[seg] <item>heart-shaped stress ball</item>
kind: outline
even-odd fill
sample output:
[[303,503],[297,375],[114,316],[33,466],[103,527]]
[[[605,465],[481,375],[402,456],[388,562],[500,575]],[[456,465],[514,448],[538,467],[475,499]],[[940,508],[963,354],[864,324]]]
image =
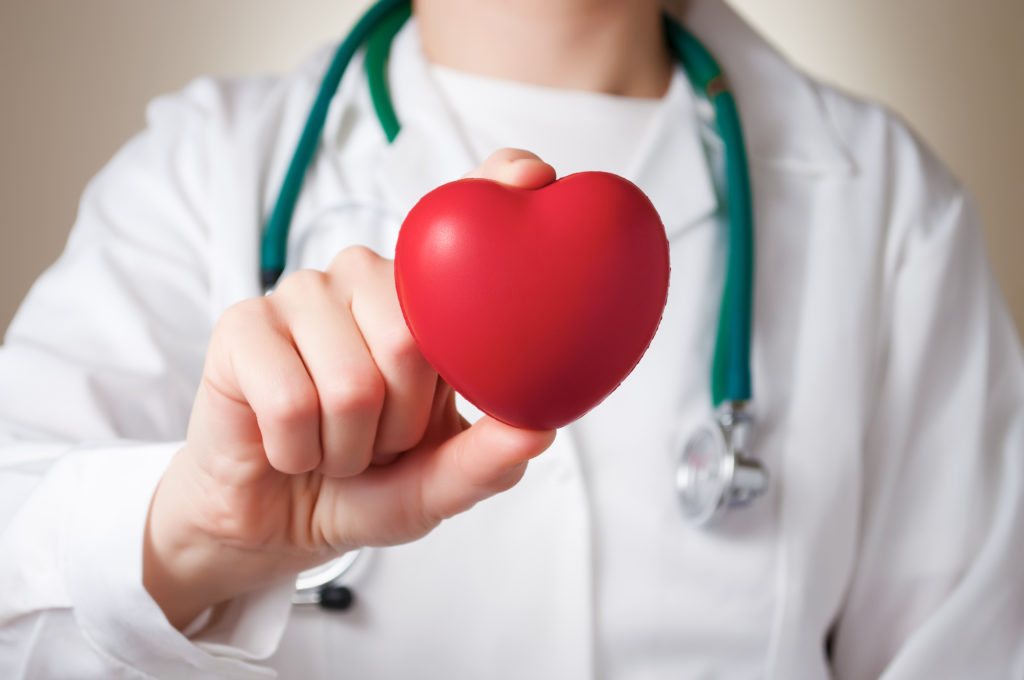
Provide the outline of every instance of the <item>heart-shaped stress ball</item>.
[[583,171],[534,190],[515,188],[485,179],[464,179],[443,185],[424,196],[407,215],[398,238],[395,261],[396,286],[404,317],[424,357],[445,381],[484,412],[508,424],[529,429],[554,429],[579,418],[609,395],[634,368],[654,337],[666,303],[669,277],[669,253],[664,227],[652,203],[632,182],[611,173]]

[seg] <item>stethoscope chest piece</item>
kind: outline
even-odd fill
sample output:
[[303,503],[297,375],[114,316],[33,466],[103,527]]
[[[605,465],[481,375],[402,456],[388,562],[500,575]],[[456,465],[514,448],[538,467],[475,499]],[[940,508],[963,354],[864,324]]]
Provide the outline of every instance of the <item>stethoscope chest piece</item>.
[[768,481],[767,472],[760,462],[744,454],[747,435],[753,419],[740,402],[725,402],[712,419],[697,430],[685,444],[676,475],[676,486],[684,514],[695,526],[708,526],[732,508],[746,505],[766,491]]

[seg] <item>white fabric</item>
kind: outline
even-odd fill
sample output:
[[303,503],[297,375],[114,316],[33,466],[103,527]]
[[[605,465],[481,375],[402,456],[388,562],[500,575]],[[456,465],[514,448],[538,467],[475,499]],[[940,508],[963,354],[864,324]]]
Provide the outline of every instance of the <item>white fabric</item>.
[[[769,496],[711,534],[683,526],[670,493],[676,441],[708,413],[707,377],[723,246],[713,235],[715,201],[698,141],[690,134],[672,134],[630,174],[662,213],[671,243],[673,272],[669,309],[649,354],[621,390],[532,464],[522,484],[409,545],[370,552],[350,578],[359,603],[343,615],[288,608],[288,584],[231,603],[191,641],[169,626],[139,584],[142,528],[159,472],[180,444],[210,327],[227,304],[258,294],[258,226],[273,200],[329,54],[326,50],[288,78],[225,82],[202,80],[150,107],[148,130],[124,148],[88,188],[67,252],[34,287],[7,334],[0,360],[0,669],[2,677],[159,678],[285,677],[608,678],[1003,678],[1024,676],[1024,582],[1024,367],[1017,337],[987,268],[972,207],[959,186],[898,122],[882,112],[798,75],[717,0],[691,0],[686,21],[720,59],[735,88],[751,155],[757,237],[753,372],[757,401],[756,449],[773,472]],[[323,266],[340,247],[361,242],[389,256],[401,218],[422,193],[469,170],[475,162],[428,74],[412,24],[399,35],[389,66],[403,133],[388,147],[374,117],[358,62],[344,80],[296,211],[288,267]],[[624,542],[621,556],[609,562],[610,539]]]
[[[651,407],[648,389],[671,376],[685,377],[675,387],[689,412],[700,418],[709,411],[708,377],[717,313],[717,295],[710,295],[710,306],[699,299],[721,286],[722,238],[715,220],[698,219],[685,239],[672,239],[672,276],[666,322],[640,366],[608,400],[569,428],[578,446],[590,507],[594,579],[595,649],[601,674],[613,678],[645,677],[694,667],[697,641],[710,638],[744,640],[728,654],[734,671],[756,676],[768,643],[773,603],[774,551],[743,543],[733,556],[707,550],[705,564],[694,554],[690,540],[673,540],[693,533],[686,524],[671,485],[678,454],[673,417]],[[478,161],[499,147],[529,148],[567,174],[589,168],[617,172],[632,179],[644,163],[659,162],[666,177],[676,179],[692,215],[708,215],[715,205],[707,193],[682,191],[690,178],[710,175],[701,149],[694,97],[682,68],[677,69],[663,100],[618,97],[582,92],[568,92],[470,75],[434,66],[430,69]],[[757,562],[757,577],[741,588],[729,571],[740,564],[744,572]],[[709,571],[721,574],[716,588],[700,577]],[[694,376],[691,363],[703,355],[706,369]],[[738,600],[747,613],[739,619],[729,612]]]
[[[481,161],[494,151],[504,147],[527,149],[536,153],[555,168],[559,176],[587,170],[598,170],[627,175],[643,152],[649,151],[643,143],[651,135],[650,130],[664,99],[616,96],[583,91],[568,91],[485,77],[431,64],[429,70],[470,150]],[[672,81],[672,90],[688,88],[681,70]],[[695,122],[691,114],[674,122],[685,130],[686,124]],[[673,92],[671,98],[679,98],[682,94]]]

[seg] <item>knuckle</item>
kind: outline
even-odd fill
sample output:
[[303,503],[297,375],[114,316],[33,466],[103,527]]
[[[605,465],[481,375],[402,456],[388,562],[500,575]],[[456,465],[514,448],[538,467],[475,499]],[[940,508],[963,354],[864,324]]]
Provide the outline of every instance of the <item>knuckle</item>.
[[374,368],[351,369],[338,379],[321,389],[320,399],[323,411],[330,417],[339,417],[376,411],[380,409],[385,397],[385,385],[383,379]]
[[373,353],[378,359],[379,364],[407,371],[415,369],[423,360],[419,349],[413,337],[405,325],[393,324],[391,328],[377,340],[376,345],[373,349]]
[[488,497],[506,491],[516,485],[524,475],[527,467],[527,462],[513,464],[503,469],[493,469],[488,465],[481,465],[479,453],[464,446],[460,446],[453,451],[453,463],[461,478],[476,491],[479,497]]
[[328,270],[333,275],[339,275],[347,277],[357,277],[362,276],[371,271],[382,259],[372,250],[364,246],[355,245],[345,248],[336,255],[329,266]]
[[507,491],[519,483],[525,474],[528,464],[524,462],[514,467],[507,470],[492,482],[491,487],[494,493],[498,493]]
[[426,535],[443,521],[458,513],[454,510],[450,511],[446,508],[431,501],[431,495],[424,485],[425,481],[421,480],[412,488],[411,492],[398,496],[398,502],[396,509],[400,516],[402,522],[414,536]]
[[387,438],[378,443],[378,452],[384,456],[401,453],[412,449],[423,440],[425,425],[420,428],[418,423],[411,423],[403,427],[399,427],[389,432]]
[[318,470],[328,477],[339,478],[344,478],[357,476],[367,470],[373,462],[372,452],[368,446],[353,443],[349,442],[344,448],[340,449],[327,450]]
[[270,400],[262,417],[286,427],[296,426],[317,419],[319,411],[319,402],[316,394],[310,386],[293,386],[277,389]]
[[372,462],[372,451],[368,449],[361,449],[350,452],[346,460],[346,463],[339,476],[348,477],[359,475],[369,468]]
[[272,298],[279,299],[285,297],[304,297],[315,291],[326,287],[326,275],[322,272],[311,269],[303,269],[295,272],[283,278],[271,295]]
[[217,324],[216,331],[231,333],[244,332],[254,324],[265,324],[271,317],[270,305],[265,298],[259,297],[244,300],[236,303],[226,309],[222,314]]

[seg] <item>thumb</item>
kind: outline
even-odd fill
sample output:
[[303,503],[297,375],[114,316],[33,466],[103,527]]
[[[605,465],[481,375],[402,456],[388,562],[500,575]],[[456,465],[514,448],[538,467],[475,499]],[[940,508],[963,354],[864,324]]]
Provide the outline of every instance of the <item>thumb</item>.
[[438,522],[468,509],[478,502],[514,486],[523,476],[528,461],[543,452],[553,443],[556,434],[555,430],[539,431],[526,430],[509,426],[485,415],[472,426],[444,442],[435,450],[421,460],[421,492],[423,516]]
[[530,151],[511,148],[502,148],[490,155],[482,165],[464,176],[464,178],[480,178],[493,180],[508,185],[524,189],[537,189],[552,183],[556,178],[555,169]]
[[[449,433],[430,438],[389,464],[372,466],[360,476],[326,479],[317,504],[321,531],[329,544],[339,551],[366,545],[392,545],[420,538],[444,520],[468,509],[480,501],[510,488],[522,478],[528,461],[548,448],[554,440],[556,432],[517,429],[485,416],[470,427],[455,423]],[[441,408],[447,417],[459,418],[450,395]]]

